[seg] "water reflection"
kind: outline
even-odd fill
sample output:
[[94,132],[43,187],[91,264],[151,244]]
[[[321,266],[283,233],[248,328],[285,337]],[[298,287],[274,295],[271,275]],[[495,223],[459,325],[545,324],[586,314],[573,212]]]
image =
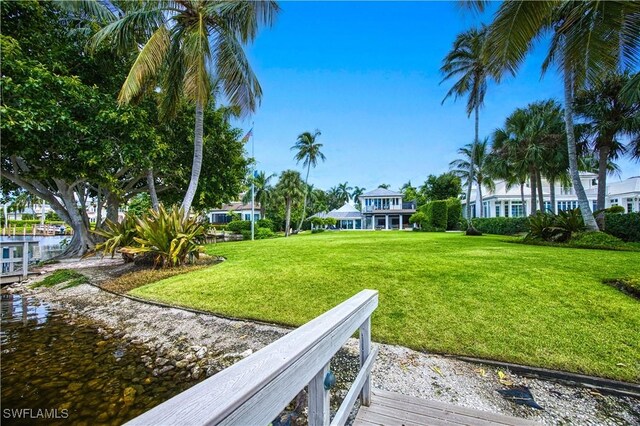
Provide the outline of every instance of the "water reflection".
[[[121,424],[195,384],[194,380],[173,370],[158,376],[152,375],[152,368],[142,360],[155,357],[155,352],[113,336],[105,336],[98,333],[98,324],[86,319],[72,317],[69,313],[55,309],[30,297],[26,297],[16,294],[2,294],[0,344],[2,352],[1,381],[2,424],[71,424],[76,425]],[[47,413],[58,417],[53,419],[36,418]],[[17,414],[32,417],[18,419]]]

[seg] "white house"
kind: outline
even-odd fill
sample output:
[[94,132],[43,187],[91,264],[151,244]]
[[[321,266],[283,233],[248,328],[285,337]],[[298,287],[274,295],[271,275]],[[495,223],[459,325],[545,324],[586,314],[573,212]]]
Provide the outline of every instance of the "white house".
[[[336,227],[339,229],[351,230],[362,229],[362,222],[363,218],[362,213],[349,203],[346,203],[341,207],[328,212],[319,212],[309,217],[309,219],[316,217],[323,218],[323,219],[329,217],[336,220]],[[312,228],[316,227],[312,223]]]
[[[495,189],[492,191],[483,186],[483,217],[522,217],[531,214],[530,198],[531,189],[528,183],[523,186],[524,201],[523,205],[520,185],[508,186],[505,181],[495,181]],[[605,202],[606,208],[616,205],[624,206],[625,212],[640,212],[640,175],[622,181],[614,182],[608,181]],[[578,207],[577,197],[573,187],[564,187],[557,182],[555,186],[555,197],[556,201],[555,210],[551,205],[550,184],[543,178],[542,183],[545,211],[556,211],[573,209]],[[596,210],[597,191],[598,185],[597,174],[589,173],[580,173],[581,180],[588,198],[591,203],[592,210]],[[477,188],[473,187],[471,194],[472,217],[479,217]],[[462,200],[463,214],[466,218],[466,200]]]
[[[230,222],[232,218],[230,212],[240,215],[240,219],[249,221],[251,220],[252,206],[251,202],[245,203],[238,201],[223,205],[221,208],[211,210],[207,213],[210,223],[217,224],[222,224]],[[256,202],[254,212],[254,220],[256,221],[261,219],[260,210],[260,204]]]

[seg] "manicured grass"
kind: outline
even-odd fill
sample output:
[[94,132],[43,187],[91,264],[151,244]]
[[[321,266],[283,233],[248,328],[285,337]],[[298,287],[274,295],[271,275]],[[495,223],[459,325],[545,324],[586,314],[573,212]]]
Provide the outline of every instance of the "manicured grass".
[[88,278],[82,274],[72,270],[66,269],[61,269],[56,271],[55,271],[50,275],[46,277],[32,286],[33,288],[44,287],[52,287],[59,284],[67,282],[68,283],[64,288],[68,288],[76,286],[88,282]]
[[258,241],[209,245],[207,252],[224,256],[229,260],[213,267],[174,277],[132,290],[134,295],[237,317],[257,319],[293,325],[303,324],[365,288],[377,289],[380,293],[380,305],[373,318],[372,330],[375,341],[398,344],[421,350],[488,358],[640,382],[640,302],[603,283],[603,279],[619,276],[638,276],[639,253],[536,246],[508,243],[508,237],[495,236],[467,237],[460,234],[401,232],[335,232]]

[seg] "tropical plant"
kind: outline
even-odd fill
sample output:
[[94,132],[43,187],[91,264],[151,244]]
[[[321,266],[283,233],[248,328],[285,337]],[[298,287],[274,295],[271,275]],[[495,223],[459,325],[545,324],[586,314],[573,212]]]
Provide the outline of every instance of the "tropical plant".
[[529,217],[529,233],[525,236],[525,240],[541,240],[555,242],[567,242],[576,234],[585,230],[585,224],[580,209],[576,208],[571,210],[561,211],[557,214],[539,212]]
[[275,190],[281,199],[283,199],[285,204],[285,237],[290,236],[291,210],[293,205],[299,203],[304,194],[304,184],[301,179],[299,172],[291,170],[283,171],[275,188]]
[[637,2],[605,2],[593,0],[579,2],[547,0],[535,2],[503,2],[497,12],[489,30],[487,51],[497,75],[503,70],[514,73],[538,40],[543,39],[545,35],[551,35],[548,54],[542,66],[543,74],[551,64],[556,64],[562,76],[564,89],[564,117],[567,140],[567,150],[570,174],[581,212],[589,229],[597,230],[598,226],[591,212],[590,204],[579,176],[573,105],[575,90],[584,87],[585,80],[592,81],[608,72],[616,70],[621,64],[630,70],[638,63],[640,43],[638,19],[640,6]]
[[[276,176],[276,174],[266,175],[265,171],[261,171],[249,178],[250,183],[253,183],[254,187],[254,200],[260,204],[260,217],[265,218],[267,205],[270,201],[273,195],[273,188],[270,184],[271,179]],[[251,192],[247,191],[242,199],[243,203],[247,204],[251,202]]]
[[614,160],[627,151],[621,139],[626,137],[630,138],[629,151],[633,152],[631,148],[634,139],[640,139],[640,100],[633,102],[626,102],[622,99],[621,92],[632,77],[629,72],[623,73],[613,73],[603,77],[599,77],[586,89],[581,90],[576,93],[574,104],[576,115],[586,121],[587,132],[594,150],[597,154],[598,164],[598,179],[597,210],[605,209],[606,183],[610,160]]
[[392,186],[391,185],[386,183],[381,183],[383,184],[379,184],[377,188],[388,189]]
[[337,201],[338,201],[340,205],[342,205],[348,202],[349,202],[350,196],[350,192],[353,188],[349,186],[348,187],[348,182],[346,182],[338,184],[337,189]]
[[297,151],[294,157],[298,163],[302,160],[303,166],[307,168],[305,180],[303,207],[303,211],[298,226],[298,232],[301,228],[305,218],[307,205],[308,187],[308,180],[311,167],[315,168],[319,160],[324,162],[327,158],[320,150],[324,145],[315,141],[322,133],[316,129],[314,133],[308,132],[304,132],[298,135],[297,142],[291,149]]
[[143,218],[136,218],[136,235],[134,239],[136,245],[130,245],[121,249],[123,253],[132,255],[147,254],[153,258],[155,267],[175,267],[190,263],[197,259],[204,248],[198,242],[204,234],[204,226],[198,217],[188,217],[182,207],[174,206],[168,212],[161,204],[157,211],[151,209]]
[[366,189],[367,188],[356,186],[354,186],[351,195],[351,197],[359,211],[361,207],[359,197],[365,193]]
[[[470,144],[468,144],[458,150],[461,158],[451,161],[449,165],[453,174],[461,179],[466,179],[465,185],[469,187],[476,183],[478,191],[479,217],[483,218],[483,200],[482,189],[483,185],[491,190],[495,189],[495,184],[492,177],[489,159],[489,143],[486,137],[482,142]],[[471,203],[470,197],[466,199],[467,205]],[[466,211],[470,212],[470,208]],[[469,215],[466,219],[470,219]],[[467,193],[469,194],[468,188]]]
[[[444,76],[442,82],[455,78],[457,79],[445,96],[442,102],[453,96],[455,101],[458,97],[467,96],[466,110],[468,118],[473,111],[475,118],[475,134],[472,146],[479,144],[479,110],[483,106],[487,88],[488,80],[491,75],[486,48],[487,30],[484,26],[478,29],[474,28],[458,35],[454,41],[452,49],[446,56],[440,69]],[[466,178],[468,182],[473,182],[475,177],[471,174],[476,170],[474,163],[474,158],[470,156],[470,165],[468,169]],[[471,184],[467,188],[467,203],[466,210],[469,223],[473,228],[471,220],[471,206],[469,201],[471,196]]]
[[120,53],[138,51],[137,56],[121,89],[118,100],[122,104],[129,103],[157,84],[161,89],[161,110],[166,117],[174,114],[182,96],[195,104],[195,126],[193,163],[190,182],[182,203],[183,213],[188,216],[197,189],[202,165],[203,145],[203,122],[204,110],[210,100],[214,88],[219,84],[230,103],[244,112],[253,112],[262,95],[262,90],[241,46],[254,40],[261,25],[272,25],[280,7],[274,1],[246,2],[222,2],[202,0],[186,1],[146,1],[108,3],[87,0],[77,2],[67,2],[69,7],[95,13],[110,22],[96,33],[90,46],[94,49],[104,43],[109,43]]
[[121,222],[116,222],[106,219],[102,228],[98,228],[92,231],[96,235],[105,239],[104,241],[97,243],[95,247],[94,251],[89,252],[84,256],[92,255],[96,252],[102,252],[102,255],[110,255],[112,259],[118,251],[122,256],[125,262],[132,262],[135,255],[121,250],[125,247],[130,247],[134,245],[137,233],[136,224],[137,214],[127,213]]

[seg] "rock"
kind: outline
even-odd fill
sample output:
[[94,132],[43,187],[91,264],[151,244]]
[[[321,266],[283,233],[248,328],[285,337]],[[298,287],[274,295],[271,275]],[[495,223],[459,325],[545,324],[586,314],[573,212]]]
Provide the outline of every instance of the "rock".
[[191,372],[191,376],[195,379],[199,379],[202,374],[202,368],[196,365],[196,366],[192,368]]
[[164,374],[165,373],[174,369],[174,366],[172,365],[167,365],[158,370],[158,375]]
[[158,366],[162,366],[161,367],[168,363],[170,361],[166,358],[159,357],[155,360],[155,364]]
[[125,406],[128,406],[132,405],[135,400],[136,392],[137,394],[136,390],[132,387],[128,387],[124,389],[123,395],[123,399]]
[[77,382],[73,382],[69,384],[67,388],[68,390],[73,392],[77,391],[83,387],[83,383]]
[[203,347],[196,351],[196,354],[195,354],[198,359],[202,359],[206,356],[208,349],[205,347]]
[[153,380],[151,377],[148,377],[144,379],[143,383],[146,385],[151,384]]
[[185,356],[184,359],[185,360],[189,363],[190,363],[196,360],[196,356],[190,353]]
[[208,365],[206,372],[206,376],[209,377],[217,373],[218,371],[218,370],[215,366],[211,365],[209,367]]
[[253,351],[252,349],[247,349],[247,350],[241,353],[240,356],[243,358],[247,357],[251,355],[252,355]]
[[176,367],[182,369],[186,367],[187,367],[188,363],[187,360],[179,360],[181,361],[177,361],[175,364]]

